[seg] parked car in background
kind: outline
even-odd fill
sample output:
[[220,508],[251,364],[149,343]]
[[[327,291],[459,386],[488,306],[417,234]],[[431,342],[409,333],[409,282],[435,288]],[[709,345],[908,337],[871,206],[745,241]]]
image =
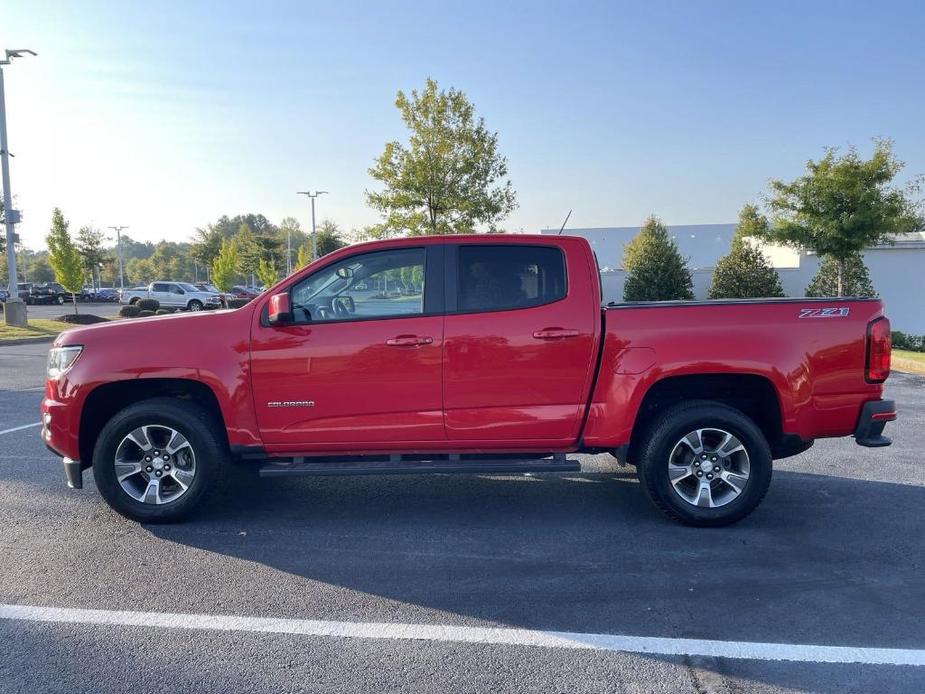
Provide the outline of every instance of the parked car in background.
[[10,295],[8,289],[1,287],[0,288],[0,302],[6,302]]
[[191,311],[200,311],[204,309],[212,309],[221,307],[222,303],[217,293],[203,291],[190,283],[180,282],[158,281],[152,283],[147,287],[133,289],[124,291],[119,299],[122,304],[134,304],[141,299],[156,299],[163,308],[176,308],[187,309]]
[[119,292],[117,289],[110,287],[102,287],[96,289],[95,293],[92,296],[92,300],[103,303],[115,302],[119,302]]
[[218,294],[222,307],[227,307],[227,300],[224,292],[223,292],[212,284],[203,282],[198,282],[193,285],[202,291]]
[[33,285],[27,282],[17,283],[17,289],[20,299],[27,304],[31,304],[32,302],[31,294]]
[[252,299],[258,296],[261,292],[260,290],[254,287],[238,285],[234,285],[231,289],[229,293],[233,298]]
[[[73,301],[73,295],[65,290],[58,282],[47,282],[33,285],[30,292],[33,304],[56,304],[61,305],[66,302]],[[81,293],[76,295],[80,297]]]

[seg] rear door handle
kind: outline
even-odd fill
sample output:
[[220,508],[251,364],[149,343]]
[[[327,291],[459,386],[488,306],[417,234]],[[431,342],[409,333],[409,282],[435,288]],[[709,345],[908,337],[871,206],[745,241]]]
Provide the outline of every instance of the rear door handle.
[[532,334],[535,339],[548,340],[568,338],[579,336],[580,332],[574,329],[550,328],[536,331]]
[[418,346],[432,344],[433,342],[433,337],[410,335],[399,335],[386,341],[387,346]]

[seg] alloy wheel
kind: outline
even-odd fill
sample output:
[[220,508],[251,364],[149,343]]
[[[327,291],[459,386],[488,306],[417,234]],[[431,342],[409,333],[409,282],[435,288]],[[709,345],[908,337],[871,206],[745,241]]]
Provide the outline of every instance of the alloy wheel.
[[668,462],[669,480],[675,493],[688,504],[699,507],[714,508],[724,506],[739,497],[748,482],[750,473],[750,459],[743,443],[732,433],[716,428],[702,428],[690,432],[680,439],[672,449]]
[[116,477],[123,491],[135,500],[146,504],[159,505],[173,502],[185,494],[193,483],[196,473],[196,460],[194,451],[188,440],[178,431],[166,425],[144,425],[133,430],[123,438],[116,450],[114,462]]

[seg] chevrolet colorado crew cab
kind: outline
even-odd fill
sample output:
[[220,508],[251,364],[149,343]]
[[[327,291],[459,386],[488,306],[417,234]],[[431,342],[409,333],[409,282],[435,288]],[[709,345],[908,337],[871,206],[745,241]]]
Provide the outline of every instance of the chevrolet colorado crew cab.
[[210,488],[235,467],[250,466],[264,476],[447,472],[496,473],[579,470],[568,454],[608,452],[636,468],[642,487],[657,507],[679,522],[713,527],[742,519],[759,504],[771,483],[772,460],[801,453],[822,437],[853,436],[862,447],[887,446],[883,427],[897,416],[893,402],[881,398],[890,365],[890,326],[877,299],[777,299],[602,305],[600,277],[592,248],[583,238],[522,235],[475,235],[397,239],[354,245],[324,256],[239,309],[120,321],[72,329],[58,336],[50,352],[42,416],[44,443],[62,458],[69,487],[81,488],[83,470],[91,467],[101,496],[119,513],[145,523],[178,520],[199,505]]
[[206,308],[219,308],[222,304],[221,294],[203,290],[191,284],[183,282],[177,282],[157,281],[145,287],[125,290],[120,296],[120,304],[134,304],[141,299],[153,299],[158,301],[161,307],[186,309],[190,311],[200,311]]

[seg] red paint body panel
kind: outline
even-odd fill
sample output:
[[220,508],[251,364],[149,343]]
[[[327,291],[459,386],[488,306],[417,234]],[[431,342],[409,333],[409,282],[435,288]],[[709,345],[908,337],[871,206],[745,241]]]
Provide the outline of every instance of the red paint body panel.
[[567,290],[565,298],[545,305],[497,312],[467,313],[446,316],[444,364],[444,408],[448,440],[495,442],[500,448],[526,441],[541,441],[548,445],[568,445],[577,441],[595,364],[601,329],[599,284],[593,258],[587,245],[573,238],[551,239],[547,236],[544,245],[557,245],[565,251]]
[[[445,441],[442,407],[441,379],[443,316],[418,316],[393,319],[271,327],[258,325],[253,328],[252,363],[254,404],[263,441],[269,449],[279,444],[294,444],[381,443],[409,441]],[[402,335],[428,336],[434,340],[429,344],[414,346],[389,346],[386,341]],[[313,406],[293,407],[271,407],[270,401],[313,401]]]
[[[841,302],[849,314],[826,318],[800,318],[800,301],[633,306],[601,310],[599,277],[589,244],[579,238],[518,235],[481,235],[390,240],[345,248],[318,260],[238,310],[127,320],[69,330],[58,337],[55,345],[84,345],[82,355],[61,378],[47,382],[43,413],[51,413],[48,444],[62,455],[78,460],[80,423],[87,394],[105,383],[151,378],[180,378],[204,384],[215,394],[231,445],[278,454],[457,452],[571,451],[585,447],[611,449],[627,443],[646,392],[663,378],[700,374],[750,374],[768,379],[779,399],[783,432],[805,439],[852,434],[863,403],[881,398],[883,386],[865,381],[866,325],[883,312],[879,300]],[[508,311],[430,315],[270,327],[264,319],[270,298],[319,269],[358,252],[400,247],[469,243],[555,245],[566,253],[567,297],[545,305]],[[419,344],[386,344],[409,334],[433,339]],[[304,405],[278,407],[279,401]]]
[[[605,310],[606,336],[600,374],[595,388],[584,438],[585,445],[606,447],[628,443],[639,406],[648,389],[661,379],[674,376],[709,374],[751,374],[766,378],[773,386],[780,402],[783,431],[807,439],[850,435],[854,430],[862,403],[880,398],[883,384],[868,384],[864,377],[866,325],[883,312],[880,300],[860,300],[851,302],[848,317],[799,319],[800,302],[724,303],[683,306],[626,306]],[[635,374],[626,370],[627,355],[640,349],[651,350],[652,366]]]

